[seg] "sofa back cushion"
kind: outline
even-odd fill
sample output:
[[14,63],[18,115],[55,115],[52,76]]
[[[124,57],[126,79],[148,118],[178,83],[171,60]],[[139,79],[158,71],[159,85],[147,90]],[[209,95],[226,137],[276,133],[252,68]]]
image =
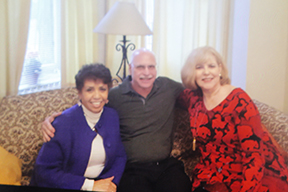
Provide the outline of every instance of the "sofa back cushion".
[[258,100],[253,99],[253,101],[257,107],[259,111],[261,117],[261,121],[279,145],[284,151],[288,152],[288,115],[266,104],[262,102],[256,101]]

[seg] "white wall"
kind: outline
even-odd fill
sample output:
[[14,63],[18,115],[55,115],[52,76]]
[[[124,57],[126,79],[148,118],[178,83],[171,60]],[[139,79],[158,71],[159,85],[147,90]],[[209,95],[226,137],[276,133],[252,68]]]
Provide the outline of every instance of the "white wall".
[[249,25],[248,48],[247,62],[246,85],[246,91],[251,97],[268,104],[284,112],[288,113],[288,60],[288,0],[250,0],[250,14]]
[[232,13],[231,23],[230,54],[230,58],[228,58],[229,68],[231,72],[231,76],[232,84],[243,89],[249,94],[251,98],[256,99],[265,103],[288,114],[288,0],[234,0],[231,7]]
[[230,27],[231,25],[230,32],[230,41],[229,39],[230,44],[229,46],[228,61],[227,63],[229,68],[231,80],[231,84],[237,87],[241,87],[244,91],[246,88],[246,82],[247,60],[248,44],[249,28],[249,24],[250,0],[236,0],[231,2],[231,20]]

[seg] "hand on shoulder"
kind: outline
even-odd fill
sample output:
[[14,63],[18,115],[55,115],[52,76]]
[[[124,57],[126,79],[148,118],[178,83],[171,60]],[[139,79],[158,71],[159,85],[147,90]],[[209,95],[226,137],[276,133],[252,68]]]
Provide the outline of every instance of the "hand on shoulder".
[[54,119],[62,114],[62,112],[54,112],[51,116],[47,117],[46,118],[42,123],[41,128],[43,139],[44,142],[47,142],[51,140],[54,136],[55,130],[53,126],[51,124],[54,120]]

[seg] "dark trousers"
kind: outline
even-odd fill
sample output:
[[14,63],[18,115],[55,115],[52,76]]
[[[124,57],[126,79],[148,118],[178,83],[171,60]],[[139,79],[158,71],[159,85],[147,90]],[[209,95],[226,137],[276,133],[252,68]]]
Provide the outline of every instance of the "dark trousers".
[[184,170],[184,166],[182,162],[172,157],[165,160],[159,162],[149,163],[127,163],[122,178],[118,187],[118,192],[191,192],[191,183],[189,177],[185,174]]

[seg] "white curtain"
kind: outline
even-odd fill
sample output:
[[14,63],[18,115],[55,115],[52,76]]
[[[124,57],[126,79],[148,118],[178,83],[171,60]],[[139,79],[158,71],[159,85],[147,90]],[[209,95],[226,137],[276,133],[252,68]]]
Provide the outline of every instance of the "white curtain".
[[157,65],[158,75],[169,77],[177,81],[181,81],[180,72],[188,54],[195,48],[202,46],[209,45],[214,47],[221,53],[225,61],[227,58],[229,33],[230,11],[230,0],[182,0],[178,1],[172,0],[155,0],[154,22],[153,37],[153,50],[157,58],[158,66]]
[[103,63],[105,58],[105,36],[93,33],[93,29],[100,20],[105,12],[105,0],[87,0],[83,1],[77,0],[61,0],[61,17],[62,21],[61,38],[61,60],[62,72],[61,77],[62,87],[68,86],[75,85],[75,75],[81,67],[82,65],[96,62]]
[[[115,47],[124,37],[120,35],[106,35],[97,33],[93,33],[93,30],[104,16],[114,4],[118,0],[87,0],[83,1],[75,0],[62,0],[61,4],[62,32],[62,49],[61,54],[62,62],[62,87],[74,85],[75,81],[74,77],[81,66],[88,63],[97,62],[105,64],[111,71],[112,76],[116,78],[116,73],[120,65],[122,57],[122,50],[116,51]],[[127,36],[127,40],[129,40],[135,44],[137,49],[138,48],[145,46],[144,37],[138,36]],[[136,5],[139,11],[145,13],[145,1],[141,0],[126,0],[129,2],[134,2]],[[129,49],[128,56],[133,52]]]
[[0,64],[0,99],[7,95],[16,95],[18,91],[18,88],[22,71],[22,69],[26,48],[27,36],[28,32],[30,11],[30,0],[0,0]]

